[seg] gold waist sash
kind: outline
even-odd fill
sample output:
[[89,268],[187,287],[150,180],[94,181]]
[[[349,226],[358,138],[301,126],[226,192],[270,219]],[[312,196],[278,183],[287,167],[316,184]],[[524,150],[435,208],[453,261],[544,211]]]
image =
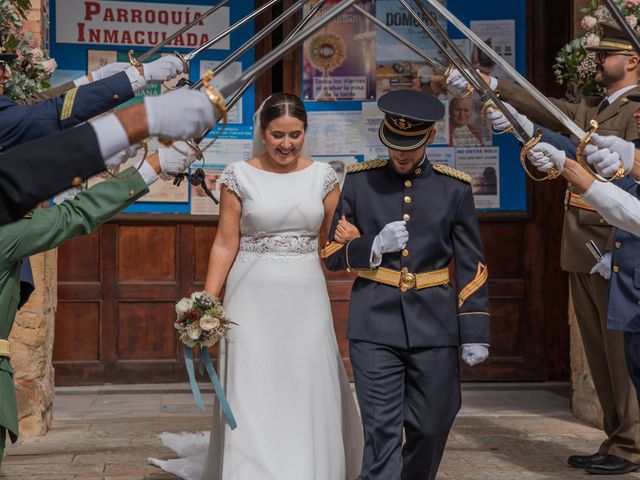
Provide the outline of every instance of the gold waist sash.
[[416,274],[410,273],[406,267],[399,271],[381,267],[376,269],[359,271],[358,276],[372,281],[399,288],[404,292],[410,289],[414,288],[418,290],[425,288],[447,284],[449,281],[449,272],[447,268],[429,272]]

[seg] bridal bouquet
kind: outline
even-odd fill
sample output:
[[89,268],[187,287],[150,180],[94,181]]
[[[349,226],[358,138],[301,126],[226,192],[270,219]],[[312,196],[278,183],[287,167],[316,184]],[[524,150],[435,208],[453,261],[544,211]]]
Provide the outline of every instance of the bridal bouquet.
[[174,325],[178,333],[180,341],[190,348],[197,346],[206,348],[212,346],[221,338],[225,338],[230,330],[231,322],[226,316],[220,299],[211,295],[207,291],[194,292],[189,298],[182,298],[175,306],[177,318]]
[[188,298],[182,298],[175,307],[177,317],[174,325],[178,333],[180,341],[184,344],[184,360],[196,405],[204,412],[205,408],[195,375],[193,348],[199,346],[199,360],[200,374],[205,368],[211,381],[221,409],[225,416],[227,422],[232,430],[236,428],[237,424],[227,400],[221,383],[207,349],[212,346],[221,339],[226,338],[232,323],[226,315],[222,306],[221,300],[204,291],[195,292]]

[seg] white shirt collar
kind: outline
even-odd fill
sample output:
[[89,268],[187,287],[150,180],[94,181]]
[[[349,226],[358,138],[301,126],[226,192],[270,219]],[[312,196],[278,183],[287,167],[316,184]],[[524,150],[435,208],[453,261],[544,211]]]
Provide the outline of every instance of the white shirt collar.
[[630,85],[622,88],[617,91],[609,96],[606,97],[610,105],[612,104],[625,93],[634,88],[638,86],[636,85]]

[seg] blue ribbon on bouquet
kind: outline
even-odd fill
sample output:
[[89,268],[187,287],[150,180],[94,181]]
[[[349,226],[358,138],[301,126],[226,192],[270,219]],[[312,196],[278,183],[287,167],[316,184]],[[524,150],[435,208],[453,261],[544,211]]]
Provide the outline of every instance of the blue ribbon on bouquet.
[[[226,397],[218,376],[213,366],[211,358],[206,348],[200,348],[199,361],[199,367],[200,374],[203,374],[203,367],[206,369],[227,422],[232,430],[237,427],[236,421]],[[195,378],[195,374],[193,354],[193,349],[184,345],[184,354],[185,362],[190,382],[191,389],[197,406],[203,411],[206,411],[198,385]]]

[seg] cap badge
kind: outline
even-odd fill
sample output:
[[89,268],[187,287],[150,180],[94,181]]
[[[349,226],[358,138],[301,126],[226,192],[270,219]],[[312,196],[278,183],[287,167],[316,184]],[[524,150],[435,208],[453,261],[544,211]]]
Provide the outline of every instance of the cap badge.
[[401,117],[393,117],[392,120],[396,127],[404,131],[411,129],[413,127],[413,123],[409,122],[405,118]]

